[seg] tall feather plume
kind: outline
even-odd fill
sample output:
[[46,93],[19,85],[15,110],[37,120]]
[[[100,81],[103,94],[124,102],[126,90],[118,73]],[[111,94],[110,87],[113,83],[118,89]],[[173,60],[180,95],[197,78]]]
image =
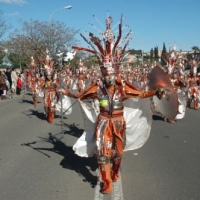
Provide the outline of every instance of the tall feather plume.
[[[103,75],[109,71],[113,71],[118,72],[119,70],[120,63],[123,58],[123,56],[128,45],[129,44],[131,31],[128,32],[126,36],[122,39],[122,25],[123,15],[121,15],[120,21],[118,24],[118,35],[116,40],[115,42],[115,37],[113,32],[111,28],[112,20],[113,22],[112,17],[107,14],[106,23],[106,30],[102,33],[101,34],[103,38],[104,46],[102,46],[102,40],[98,39],[100,38],[96,36],[93,33],[89,32],[89,40],[81,34],[81,37],[89,44],[92,49],[75,46],[71,47],[75,49],[88,52],[95,54],[99,62],[99,65]],[[126,42],[125,46],[121,49],[120,45],[122,42]],[[93,15],[103,28],[105,28],[104,27],[97,18]],[[91,26],[100,32],[93,24],[88,24]]]
[[119,34],[113,48],[113,55],[114,53],[116,48],[121,38],[122,32],[122,16],[121,14],[121,18],[119,26]]
[[100,39],[97,37],[93,35],[95,34],[89,33],[89,35],[93,44],[95,44],[99,50],[102,56],[104,56],[104,51],[102,46],[101,43]]

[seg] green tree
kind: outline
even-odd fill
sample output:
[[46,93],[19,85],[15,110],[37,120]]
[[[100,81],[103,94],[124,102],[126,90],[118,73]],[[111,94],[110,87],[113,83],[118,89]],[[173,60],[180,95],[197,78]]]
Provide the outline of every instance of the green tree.
[[[56,59],[57,50],[66,51],[66,46],[69,47],[69,52],[71,46],[76,44],[78,42],[75,38],[76,33],[79,31],[72,28],[66,27],[65,24],[58,21],[52,21],[51,23],[29,20],[31,21],[22,21],[22,28],[18,29],[11,33],[6,43],[6,45],[10,52],[10,60],[15,64],[13,65],[20,68],[20,66],[25,67],[28,63],[31,56],[34,56],[37,63],[37,58],[44,59],[46,55],[46,49],[48,49],[52,57]],[[15,60],[15,56],[17,56],[16,58]]]
[[195,51],[200,51],[199,47],[197,46],[193,46],[191,49]]
[[163,47],[161,55],[161,65],[167,65],[167,63],[165,59],[167,51],[166,48],[165,43],[163,43]]
[[0,47],[0,67],[4,67],[2,66],[3,64],[3,59],[6,55],[5,49],[2,47]]
[[150,53],[150,61],[153,62],[154,56],[154,52],[153,48],[151,48]]
[[158,46],[157,45],[154,49],[154,58],[157,62],[159,58],[158,50]]
[[3,58],[6,56],[7,52],[6,53],[6,48],[3,43],[3,38],[9,28],[11,27],[4,18],[3,13],[0,9],[0,66],[2,66],[3,62]]
[[84,62],[85,66],[91,67],[96,65],[97,63],[98,65],[98,61],[96,57],[97,56],[91,55],[88,56],[88,57],[84,59]]
[[0,9],[0,39],[1,41],[3,37],[9,28],[10,28],[12,27],[8,24],[7,23],[3,16],[3,13]]

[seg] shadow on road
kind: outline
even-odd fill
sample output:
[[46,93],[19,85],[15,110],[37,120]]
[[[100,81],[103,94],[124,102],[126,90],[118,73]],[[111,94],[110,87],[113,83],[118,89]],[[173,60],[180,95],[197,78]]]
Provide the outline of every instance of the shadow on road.
[[156,121],[156,120],[163,121],[163,117],[158,115],[154,115],[153,114],[152,119]]
[[[62,125],[64,129],[65,128],[67,129],[63,130],[63,134],[71,135],[75,137],[79,137],[83,134],[84,130],[85,129],[79,128],[80,124],[74,124],[76,123],[68,124],[67,124],[63,122],[63,126],[62,123],[62,121],[59,122],[61,123],[55,123],[55,125],[60,126]],[[58,116],[59,118],[61,117],[59,116]]]
[[[46,120],[46,116],[45,116],[44,112],[40,112],[36,110],[30,109],[27,111],[22,113],[31,118],[31,116],[35,116],[42,120]],[[26,112],[30,112],[31,113],[26,113]]]
[[31,100],[23,99],[18,103],[24,103],[33,104],[33,101]]
[[[23,103],[21,104],[26,103],[34,105],[33,104],[33,100],[23,99],[25,98],[21,99],[22,100],[18,103]],[[42,102],[38,102],[38,104],[40,103]]]
[[76,137],[80,137],[83,133],[84,129],[82,129],[78,128],[79,124],[71,123],[73,124],[65,124],[63,125],[69,129],[67,130],[66,131],[65,129],[64,134],[67,134],[72,135]]
[[[32,117],[30,116],[36,116],[38,119],[45,120],[47,119],[46,114],[45,114],[43,110],[43,112],[39,112],[39,111],[32,109],[30,109],[22,113],[24,114],[30,118]],[[61,118],[60,115],[59,115],[55,113],[54,118],[54,119],[59,118]],[[59,125],[60,127],[61,124],[62,123],[58,124],[55,123],[55,125]],[[67,119],[67,117],[63,117],[63,119]]]
[[[91,171],[95,172],[98,166],[97,161],[95,157],[91,157],[87,158],[80,157],[74,153],[72,147],[68,146],[55,136],[50,133],[49,132],[49,137],[47,138],[38,137],[42,140],[41,141],[21,144],[23,145],[21,146],[27,146],[41,153],[50,158],[50,156],[42,152],[44,151],[48,151],[56,153],[64,157],[60,163],[60,165],[64,168],[77,172],[79,175],[84,177],[83,180],[84,182],[88,182],[91,186],[94,189],[97,183],[97,176],[92,174]],[[52,144],[54,146],[51,148],[33,147],[33,145],[35,145],[40,142],[47,142]]]

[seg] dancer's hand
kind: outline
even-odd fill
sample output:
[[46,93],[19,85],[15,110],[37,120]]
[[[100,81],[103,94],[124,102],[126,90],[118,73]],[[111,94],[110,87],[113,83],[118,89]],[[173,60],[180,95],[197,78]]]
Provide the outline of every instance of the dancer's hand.
[[165,94],[165,88],[156,88],[155,93],[156,96],[160,99],[162,99]]
[[62,88],[58,90],[60,94],[65,94],[65,90]]
[[79,96],[79,92],[74,92],[73,95],[74,97],[78,97]]

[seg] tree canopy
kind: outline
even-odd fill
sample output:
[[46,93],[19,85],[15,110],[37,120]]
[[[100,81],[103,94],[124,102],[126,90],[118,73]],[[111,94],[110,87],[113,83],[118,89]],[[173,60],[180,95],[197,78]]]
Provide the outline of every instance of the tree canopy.
[[[22,27],[16,30],[10,34],[8,39],[4,45],[8,48],[10,53],[9,58],[13,63],[15,67],[22,65],[24,68],[29,60],[29,58],[32,56],[43,59],[46,54],[47,49],[54,58],[56,52],[61,51],[70,51],[71,45],[79,42],[75,39],[75,35],[80,31],[67,27],[64,23],[57,21],[53,21],[50,23],[45,22],[41,22],[37,20],[31,20],[22,22]],[[14,58],[16,59],[14,63]]]

